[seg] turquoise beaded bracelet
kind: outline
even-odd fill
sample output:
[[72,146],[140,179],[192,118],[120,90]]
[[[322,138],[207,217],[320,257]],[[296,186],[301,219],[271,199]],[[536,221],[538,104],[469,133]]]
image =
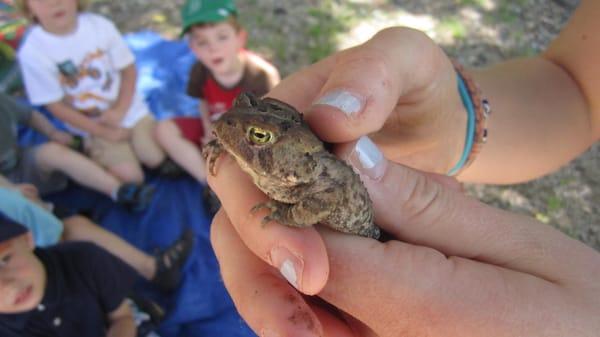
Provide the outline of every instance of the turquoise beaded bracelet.
[[486,125],[491,111],[489,103],[486,99],[482,99],[480,91],[473,81],[468,75],[460,64],[453,62],[457,75],[457,87],[464,107],[467,113],[467,129],[464,149],[460,159],[457,163],[446,175],[452,176],[456,175],[471,164],[483,145],[487,141],[488,131]]

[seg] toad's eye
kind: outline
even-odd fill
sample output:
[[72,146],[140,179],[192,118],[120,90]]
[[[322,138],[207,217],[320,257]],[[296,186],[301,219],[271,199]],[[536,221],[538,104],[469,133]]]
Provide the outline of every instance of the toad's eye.
[[272,132],[258,127],[250,127],[248,130],[248,137],[250,141],[258,145],[261,145],[269,143],[273,141],[274,140],[274,136]]

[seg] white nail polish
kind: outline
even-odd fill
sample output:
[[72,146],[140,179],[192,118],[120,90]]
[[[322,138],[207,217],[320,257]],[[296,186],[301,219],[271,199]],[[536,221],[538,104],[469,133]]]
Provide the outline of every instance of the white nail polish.
[[364,100],[351,93],[347,91],[341,90],[337,90],[329,93],[320,98],[315,104],[316,105],[320,104],[324,105],[328,105],[339,109],[348,115],[352,115],[357,113],[361,111],[364,104]]
[[297,277],[294,265],[292,261],[290,260],[285,260],[281,265],[279,271],[280,269],[280,272],[287,281],[293,286],[297,289],[298,289],[298,284]]
[[291,253],[287,248],[278,246],[273,248],[272,248],[269,254],[269,263],[277,268],[281,274],[292,286],[301,291],[300,284],[302,279],[303,267],[303,262],[301,258]]
[[381,151],[377,147],[367,136],[363,136],[357,142],[350,156],[350,161],[357,169],[365,174],[373,180],[379,180],[385,173],[387,162]]

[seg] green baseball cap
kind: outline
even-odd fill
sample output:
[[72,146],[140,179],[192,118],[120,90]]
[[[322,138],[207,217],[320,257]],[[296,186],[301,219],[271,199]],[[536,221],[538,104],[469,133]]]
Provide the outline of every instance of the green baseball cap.
[[207,23],[224,21],[226,19],[231,15],[237,15],[237,9],[234,0],[187,0],[181,9],[182,23],[183,29],[181,35],[184,35],[192,25],[200,23]]

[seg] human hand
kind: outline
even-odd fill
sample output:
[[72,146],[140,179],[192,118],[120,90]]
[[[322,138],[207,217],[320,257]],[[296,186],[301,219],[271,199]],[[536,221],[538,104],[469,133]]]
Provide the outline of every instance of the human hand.
[[207,144],[216,137],[213,136],[215,135],[209,134],[205,134],[201,139],[201,143],[203,146]]
[[439,47],[423,33],[408,28],[389,28],[381,31],[366,43],[333,55],[286,78],[267,95],[291,104],[304,114],[311,127],[325,142],[338,143],[353,141],[368,133],[389,159],[421,170],[445,174],[457,163],[463,151],[466,132],[466,114],[457,89],[456,73],[449,59]]
[[59,130],[55,130],[55,131],[51,133],[49,137],[51,140],[64,145],[69,145],[73,140],[73,138],[71,134]]
[[120,108],[115,107],[111,107],[110,109],[104,110],[98,119],[101,123],[107,126],[114,127],[120,127],[120,124],[125,114],[125,110]]
[[131,132],[129,129],[118,127],[110,127],[112,128],[104,127],[100,136],[103,138],[113,142],[117,142],[126,141],[129,139]]
[[[338,149],[338,154],[358,169],[374,203],[376,223],[395,238],[385,243],[319,228],[294,229],[276,224],[260,225],[263,214],[249,212],[252,206],[266,199],[229,156],[219,158],[217,175],[209,177],[209,183],[224,205],[212,224],[211,240],[221,267],[222,278],[239,311],[253,329],[261,336],[433,336],[594,336],[600,328],[600,289],[597,282],[600,276],[600,255],[588,247],[535,220],[490,207],[464,195],[451,178],[423,174],[385,160],[367,138],[361,138],[356,147],[346,146]],[[318,295],[327,305],[298,293],[281,275],[303,293]],[[370,157],[367,162],[375,166],[363,165],[360,158]]]
[[32,201],[41,201],[39,198],[39,192],[37,188],[32,184],[26,183],[22,183],[24,184],[16,184],[15,186],[17,189],[23,196]]

